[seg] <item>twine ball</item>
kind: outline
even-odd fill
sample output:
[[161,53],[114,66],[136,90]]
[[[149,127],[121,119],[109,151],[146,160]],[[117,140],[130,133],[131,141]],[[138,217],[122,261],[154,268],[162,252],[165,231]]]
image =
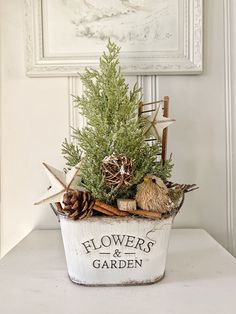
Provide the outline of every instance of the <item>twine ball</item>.
[[123,188],[128,187],[131,183],[133,172],[133,164],[132,160],[125,155],[123,154],[114,154],[105,157],[102,162],[102,174],[103,174],[106,186],[110,187],[111,188]]

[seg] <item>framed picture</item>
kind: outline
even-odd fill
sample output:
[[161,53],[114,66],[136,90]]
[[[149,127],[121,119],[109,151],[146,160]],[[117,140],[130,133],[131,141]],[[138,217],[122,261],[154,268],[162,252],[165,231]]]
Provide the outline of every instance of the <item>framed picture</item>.
[[85,67],[97,67],[100,54],[104,51],[109,38],[121,47],[121,67],[124,73],[129,75],[162,74],[197,74],[202,72],[202,23],[203,7],[202,0],[95,0],[25,0],[26,30],[26,69],[28,76],[72,76],[84,71]]

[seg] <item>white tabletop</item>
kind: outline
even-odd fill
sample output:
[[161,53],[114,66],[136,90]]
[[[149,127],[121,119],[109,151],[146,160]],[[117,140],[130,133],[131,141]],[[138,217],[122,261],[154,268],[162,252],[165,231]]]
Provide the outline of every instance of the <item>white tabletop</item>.
[[236,260],[203,230],[188,230],[172,230],[165,278],[158,283],[146,286],[114,287],[86,287],[73,284],[67,276],[65,259],[59,230],[34,231],[7,255],[0,262],[0,314],[75,314],[124,314],[128,313],[143,314],[155,313],[166,314],[173,313],[186,314],[236,314]]

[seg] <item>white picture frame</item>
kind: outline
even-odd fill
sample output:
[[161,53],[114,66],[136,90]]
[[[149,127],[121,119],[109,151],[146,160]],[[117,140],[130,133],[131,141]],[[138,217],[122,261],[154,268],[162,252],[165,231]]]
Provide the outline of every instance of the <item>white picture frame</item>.
[[[87,11],[87,7],[83,7],[84,0],[25,0],[26,42],[26,72],[29,77],[66,76],[75,76],[84,71],[85,67],[97,68],[101,52],[106,49],[107,36],[114,40],[121,48],[121,68],[124,74],[131,75],[200,74],[203,70],[202,52],[203,38],[203,0],[140,0],[134,5],[135,0],[104,0],[105,2],[97,0],[90,0],[93,10]],[[126,12],[127,4],[132,8]],[[96,2],[100,4],[96,9]],[[100,7],[103,2],[102,12]],[[105,15],[110,17],[103,19]],[[112,9],[108,7],[112,4]]]

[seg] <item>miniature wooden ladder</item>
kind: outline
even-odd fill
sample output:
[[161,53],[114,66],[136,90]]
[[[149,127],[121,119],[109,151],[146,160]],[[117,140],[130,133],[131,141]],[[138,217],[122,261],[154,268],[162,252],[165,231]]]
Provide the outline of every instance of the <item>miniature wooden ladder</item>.
[[[155,105],[162,103],[163,117],[164,117],[168,118],[169,114],[169,97],[167,96],[163,96],[165,97],[161,100],[154,101],[145,103],[141,101],[139,107],[139,116],[140,116],[144,113],[152,112],[156,110],[156,107],[155,109],[151,108],[153,109],[142,110],[144,106]],[[167,143],[168,127],[167,127],[163,130],[162,141],[162,151],[161,155],[163,164],[165,163],[167,156]],[[146,141],[152,141],[152,139],[148,140]]]
[[[163,164],[165,163],[167,155],[167,142],[168,132],[168,128],[166,128],[163,130],[162,145],[162,158]],[[163,116],[168,118],[169,114],[169,98],[168,96],[164,96],[163,101]]]

